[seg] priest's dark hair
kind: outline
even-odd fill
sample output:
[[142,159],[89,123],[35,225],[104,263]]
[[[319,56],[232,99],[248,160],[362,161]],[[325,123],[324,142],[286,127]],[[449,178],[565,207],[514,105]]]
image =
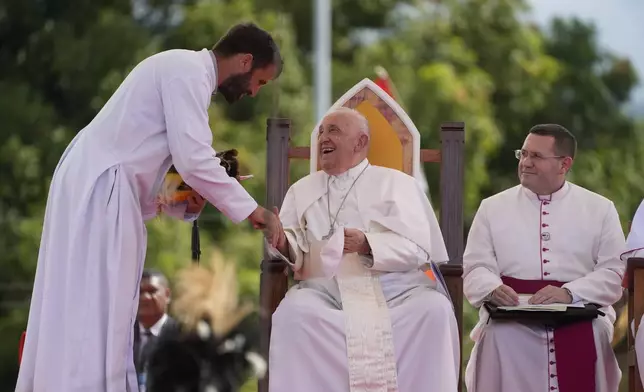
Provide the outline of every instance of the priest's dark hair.
[[241,23],[230,28],[227,32],[212,48],[213,52],[225,58],[242,53],[247,53],[253,55],[253,64],[252,69],[261,69],[274,64],[276,68],[275,75],[275,79],[281,74],[283,66],[283,61],[278,47],[270,33],[262,29],[253,23]]
[[555,153],[558,155],[574,158],[576,154],[577,146],[577,142],[575,136],[568,130],[564,127],[558,124],[539,124],[532,127],[529,132],[530,134],[534,134],[542,136],[550,136],[554,138]]

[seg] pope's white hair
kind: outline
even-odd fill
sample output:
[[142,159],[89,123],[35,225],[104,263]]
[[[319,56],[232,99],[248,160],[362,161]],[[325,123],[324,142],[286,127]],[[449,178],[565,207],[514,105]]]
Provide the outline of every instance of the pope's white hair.
[[369,139],[370,137],[369,121],[358,111],[354,109],[345,107],[340,107],[335,109],[327,115],[344,115],[352,117],[354,119],[360,133],[366,135]]

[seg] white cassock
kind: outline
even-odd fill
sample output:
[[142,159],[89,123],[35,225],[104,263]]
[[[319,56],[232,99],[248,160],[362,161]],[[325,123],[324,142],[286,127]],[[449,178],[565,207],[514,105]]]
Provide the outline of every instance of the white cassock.
[[[622,261],[627,262],[628,258],[636,257],[640,258],[644,257],[644,201],[642,201],[635,214],[632,222],[629,234],[627,238],[626,247],[626,251],[621,255]],[[634,346],[635,350],[640,378],[644,385],[644,331],[642,328],[644,320],[644,316],[642,316],[637,335],[635,332],[634,319],[631,323],[631,330],[635,338]]]
[[[329,176],[321,170],[300,180],[287,191],[280,215],[290,247],[291,266],[299,283],[291,288],[273,315],[270,347],[269,378],[271,392],[334,392],[393,391],[408,392],[427,391],[456,392],[459,372],[459,336],[453,308],[447,296],[443,294],[445,287],[428,278],[419,268],[430,260],[443,263],[448,257],[438,223],[430,204],[416,180],[400,171],[371,165],[366,160],[339,176]],[[342,256],[343,228],[354,228],[363,231],[372,249],[373,259],[355,253]],[[328,242],[324,240],[336,215],[335,234]],[[340,265],[335,271],[328,266],[334,262]]]
[[[551,391],[568,392],[567,383],[576,376],[574,392],[617,392],[621,373],[611,346],[615,313],[611,305],[620,299],[622,294],[621,284],[625,266],[619,257],[625,247],[625,239],[614,204],[609,200],[576,185],[566,182],[560,190],[549,196],[538,196],[522,186],[516,186],[482,201],[471,227],[464,255],[464,295],[473,306],[480,307],[480,319],[470,335],[475,344],[466,369],[465,379],[468,392],[536,392]],[[491,320],[482,303],[492,291],[503,283],[533,281],[545,281],[567,282],[562,286],[569,289],[575,299],[604,306],[600,310],[606,314],[586,324],[584,343],[571,352],[563,349],[566,342],[554,344],[558,333],[571,331],[561,327],[554,331],[541,326],[516,323],[498,323]],[[588,350],[591,361],[582,362],[583,350]],[[585,374],[577,374],[582,364],[591,370]],[[581,383],[590,381],[592,391],[582,388]],[[588,378],[595,370],[594,380]],[[597,357],[593,368],[592,357]],[[572,354],[574,361],[566,359]]]
[[[146,252],[146,228],[143,222],[157,215],[156,196],[165,175],[172,164],[187,183],[234,222],[243,221],[258,205],[237,181],[229,177],[214,156],[207,110],[217,86],[217,75],[211,52],[203,51],[173,50],[154,55],[137,65],[90,124],[75,137],[64,153],[55,171],[49,193],[23,355],[16,392],[121,392],[138,390],[133,360],[133,328],[137,311],[140,280]],[[187,220],[195,218],[184,213],[180,210],[167,212]]]

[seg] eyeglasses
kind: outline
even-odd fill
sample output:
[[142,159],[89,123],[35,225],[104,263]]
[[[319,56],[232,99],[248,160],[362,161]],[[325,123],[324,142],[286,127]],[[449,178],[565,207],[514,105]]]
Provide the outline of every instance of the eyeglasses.
[[558,159],[563,158],[567,158],[564,156],[544,156],[539,153],[530,152],[525,150],[519,149],[514,151],[516,159],[521,160],[522,158],[526,158],[529,156],[531,160],[540,160],[552,158]]

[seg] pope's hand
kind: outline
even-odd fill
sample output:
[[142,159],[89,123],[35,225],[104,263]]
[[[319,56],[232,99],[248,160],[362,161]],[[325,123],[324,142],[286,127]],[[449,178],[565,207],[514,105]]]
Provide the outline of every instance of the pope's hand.
[[517,293],[510,287],[506,285],[501,285],[496,288],[492,293],[490,300],[492,303],[498,306],[515,306],[519,305],[519,299]]
[[548,285],[535,293],[528,301],[529,304],[548,304],[559,303],[568,304],[572,303],[572,298],[568,291],[562,288],[550,285]]
[[358,229],[344,228],[344,246],[343,253],[353,253],[368,254],[372,251],[364,233]]
[[277,247],[280,237],[283,233],[281,223],[276,214],[260,206],[258,206],[250,215],[248,219],[255,229],[262,230],[267,240],[273,247]]
[[279,228],[279,235],[277,243],[275,247],[281,253],[286,256],[288,256],[288,244],[286,236],[282,224],[281,226],[281,221],[279,219],[279,211],[277,207],[273,207],[273,213],[278,217],[278,221],[280,225]]

